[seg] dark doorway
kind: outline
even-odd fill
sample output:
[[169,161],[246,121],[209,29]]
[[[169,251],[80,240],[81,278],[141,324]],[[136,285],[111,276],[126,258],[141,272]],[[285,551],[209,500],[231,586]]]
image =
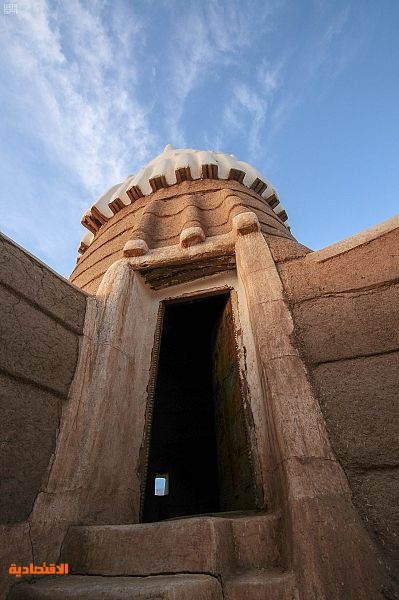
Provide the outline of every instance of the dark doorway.
[[182,516],[234,510],[250,510],[255,508],[255,490],[240,386],[236,345],[230,296],[229,293],[165,305],[156,385],[155,389],[148,468],[142,520],[148,522]]

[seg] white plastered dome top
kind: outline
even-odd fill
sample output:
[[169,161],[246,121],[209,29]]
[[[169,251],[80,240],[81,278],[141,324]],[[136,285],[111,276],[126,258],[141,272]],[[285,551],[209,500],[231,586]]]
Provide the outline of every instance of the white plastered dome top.
[[145,166],[135,175],[130,175],[122,182],[111,187],[94,202],[84,214],[82,218],[82,224],[89,230],[82,238],[79,251],[83,253],[93,240],[96,232],[102,224],[106,222],[125,206],[129,205],[140,197],[147,196],[160,189],[180,183],[185,180],[215,179],[226,180],[236,180],[251,189],[266,200],[272,200],[269,204],[282,221],[287,221],[287,216],[278,198],[277,192],[269,181],[263,177],[259,171],[247,163],[239,160],[235,156],[212,151],[188,149],[175,149],[172,145],[167,145],[162,152]]

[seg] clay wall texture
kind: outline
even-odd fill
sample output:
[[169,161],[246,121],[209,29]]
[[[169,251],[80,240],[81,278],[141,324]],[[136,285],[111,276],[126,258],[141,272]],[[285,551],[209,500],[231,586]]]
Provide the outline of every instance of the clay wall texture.
[[293,241],[293,237],[287,228],[262,197],[235,181],[203,180],[186,182],[160,190],[125,207],[100,228],[93,242],[80,258],[71,276],[71,281],[89,293],[95,293],[105,272],[110,265],[123,256],[123,246],[132,237],[132,233],[139,223],[144,213],[150,205],[150,214],[154,217],[149,228],[150,248],[157,248],[178,244],[181,231],[184,222],[186,206],[194,201],[189,199],[194,196],[204,231],[207,237],[224,234],[230,231],[232,212],[225,191],[238,196],[244,206],[257,214],[263,233],[285,241]]
[[297,341],[308,368],[313,388],[322,410],[334,449],[349,479],[355,503],[393,573],[399,574],[399,448],[398,437],[399,421],[398,400],[399,378],[399,217],[385,223],[337,245],[278,265],[291,305]]
[[0,411],[2,423],[2,458],[0,466],[0,524],[17,523],[27,520],[36,496],[45,477],[51,456],[54,450],[62,405],[67,397],[76,366],[86,307],[86,295],[59,276],[4,236],[0,236],[0,399]]

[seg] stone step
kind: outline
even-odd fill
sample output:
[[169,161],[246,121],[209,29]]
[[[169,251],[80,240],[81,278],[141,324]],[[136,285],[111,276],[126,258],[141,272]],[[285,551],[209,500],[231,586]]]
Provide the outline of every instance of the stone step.
[[63,545],[61,561],[69,564],[70,573],[96,575],[152,575],[168,573],[209,573],[217,576],[238,570],[253,569],[270,566],[278,563],[278,516],[265,514],[233,517],[207,516],[136,525],[78,526],[70,528]]
[[271,571],[255,572],[249,572],[229,578],[223,584],[224,600],[299,600],[299,595],[297,590],[293,573],[276,570]]
[[266,567],[277,566],[281,562],[280,545],[280,532],[279,530],[280,518],[278,514],[271,513],[269,514],[261,514],[245,517],[231,519],[231,528],[235,551],[235,568],[240,571],[253,570],[258,570]]
[[231,562],[233,549],[230,540],[230,523],[223,519],[201,518],[179,520],[136,525],[85,526],[71,527],[63,545],[61,562],[67,562],[71,573],[99,575],[145,575],[186,572],[218,574]]
[[216,578],[206,575],[178,575],[143,577],[120,577],[80,576],[73,575],[54,578],[44,578],[32,583],[23,582],[13,586],[7,600],[155,600],[216,600],[222,600],[223,596],[220,584]]

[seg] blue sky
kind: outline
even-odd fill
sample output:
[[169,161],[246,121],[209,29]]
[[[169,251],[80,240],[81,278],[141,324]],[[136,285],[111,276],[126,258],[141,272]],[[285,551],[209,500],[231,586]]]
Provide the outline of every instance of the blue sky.
[[74,267],[78,243],[84,231],[80,223],[82,213],[104,190],[135,172],[170,143],[177,147],[195,147],[231,153],[257,167],[275,186],[288,213],[293,234],[303,243],[316,250],[382,221],[399,212],[399,2],[395,0],[224,0],[172,0],[32,1],[17,2],[17,14],[0,14],[1,98],[0,131],[1,187],[0,230],[66,277]]

